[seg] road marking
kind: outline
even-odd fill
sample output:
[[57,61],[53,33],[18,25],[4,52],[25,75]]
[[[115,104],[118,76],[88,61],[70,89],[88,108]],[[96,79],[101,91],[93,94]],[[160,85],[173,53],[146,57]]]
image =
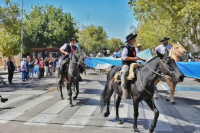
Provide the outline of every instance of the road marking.
[[190,124],[196,126],[194,127],[200,129],[200,115],[198,115],[199,113],[199,111],[195,108],[193,106],[189,105],[184,102],[180,100],[178,100],[177,104],[174,106],[179,113],[180,113],[185,120],[190,122]]
[[[157,123],[155,130],[156,131],[173,131],[173,130],[170,124],[169,125],[169,121],[165,118],[164,113],[163,115],[160,111]],[[148,121],[148,125],[150,128],[154,117],[154,113],[149,107],[145,106],[144,107],[144,113],[145,111],[146,118]],[[159,111],[159,107],[157,105],[157,107]]]
[[13,92],[1,92],[1,95],[5,95],[3,94],[8,95],[19,94],[32,95],[40,95],[45,93],[47,91],[15,91]]
[[29,102],[15,108],[10,110],[10,111],[7,112],[1,115],[0,116],[0,123],[6,123],[11,120],[21,115],[25,112],[42,103],[45,101],[50,99],[54,97],[55,96],[43,96],[41,97],[40,97]]
[[[115,107],[112,107],[111,112],[110,110],[110,114],[107,119],[104,125],[104,128],[107,129],[122,129],[124,126],[124,124],[119,125],[115,119],[116,114],[116,110]],[[124,122],[124,118],[127,118],[128,114],[128,105],[127,103],[123,103],[122,105],[121,103],[122,109],[120,106],[119,109],[119,114],[120,118],[122,121],[123,122]]]
[[21,100],[23,100],[33,95],[21,95],[21,96],[11,99],[10,99],[5,103],[0,103],[0,108],[4,107],[10,104],[12,104]]
[[32,125],[47,126],[47,125],[51,120],[55,119],[62,110],[66,108],[69,104],[66,100],[61,100],[59,101],[42,112],[38,115],[36,116],[24,123],[24,125]]
[[93,98],[87,101],[84,105],[85,106],[81,106],[73,115],[68,121],[66,121],[62,127],[74,127],[83,128],[90,119],[92,115],[98,106],[97,105],[99,101],[98,102],[99,98],[100,97],[97,97]]
[[160,86],[163,87],[164,90],[170,90],[166,88],[163,84],[159,83]]

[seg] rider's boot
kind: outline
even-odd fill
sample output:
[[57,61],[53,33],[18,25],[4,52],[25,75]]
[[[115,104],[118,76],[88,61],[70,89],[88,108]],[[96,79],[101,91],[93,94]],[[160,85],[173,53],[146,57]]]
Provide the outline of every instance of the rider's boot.
[[128,90],[127,89],[123,89],[122,99],[128,99],[129,98],[128,94]]

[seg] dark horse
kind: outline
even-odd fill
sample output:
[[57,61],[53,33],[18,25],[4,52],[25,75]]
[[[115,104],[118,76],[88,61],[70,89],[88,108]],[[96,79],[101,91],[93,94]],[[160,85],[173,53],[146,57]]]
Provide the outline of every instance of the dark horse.
[[[184,76],[178,68],[174,60],[173,59],[158,52],[157,51],[157,56],[152,59],[146,63],[147,64],[138,69],[137,75],[134,83],[130,84],[131,83],[125,83],[130,87],[128,87],[129,92],[133,98],[134,114],[134,125],[133,123],[134,132],[139,132],[138,128],[137,127],[137,119],[139,114],[138,111],[139,102],[143,100],[147,103],[150,108],[154,111],[154,119],[151,126],[149,130],[149,132],[153,132],[156,125],[159,114],[159,112],[154,103],[153,98],[154,91],[155,87],[154,83],[159,77],[160,76],[168,75],[169,77],[174,79],[178,81],[183,81],[184,77]],[[101,96],[101,113],[106,105],[107,107],[105,114],[104,112],[104,117],[108,117],[110,113],[109,108],[110,103],[110,99],[114,91],[118,95],[116,103],[116,116],[115,118],[120,125],[122,123],[119,117],[119,111],[118,111],[121,99],[122,93],[122,89],[120,85],[116,82],[113,80],[114,75],[119,71],[121,67],[115,67],[108,73],[107,78],[107,82]]]
[[[79,92],[79,84],[80,72],[79,72],[80,70],[79,65],[83,63],[84,59],[79,49],[75,47],[74,50],[72,57],[70,59],[69,64],[65,63],[64,69],[65,71],[63,77],[63,82],[64,80],[67,84],[67,89],[70,102],[70,105],[73,106],[72,102],[72,85],[74,86],[76,93],[74,97],[73,98],[75,100],[77,99]],[[61,99],[63,99],[63,95],[62,91],[63,83],[61,83],[60,85],[59,83],[59,87],[61,94]],[[57,73],[57,78],[58,76],[58,71]]]

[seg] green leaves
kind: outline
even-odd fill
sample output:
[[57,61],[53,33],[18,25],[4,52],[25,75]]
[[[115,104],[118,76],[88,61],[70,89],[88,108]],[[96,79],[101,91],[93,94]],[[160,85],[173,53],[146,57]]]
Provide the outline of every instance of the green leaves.
[[137,39],[139,43],[145,43],[148,47],[158,44],[158,39],[160,39],[160,37],[165,36],[171,37],[170,41],[178,41],[185,45],[189,45],[189,41],[194,44],[200,45],[200,38],[196,37],[198,36],[198,30],[200,15],[200,1],[192,0],[184,0],[180,1],[176,0],[153,0],[155,1],[149,0],[130,0],[128,3],[133,11],[136,18],[139,22],[138,24],[139,32],[138,39]]
[[5,0],[5,5],[4,7],[0,7],[0,31],[1,29],[0,36],[0,50],[3,55],[8,56],[18,55],[20,51],[20,42],[21,44],[20,37],[20,20],[17,18],[20,16],[20,12],[21,10],[19,9],[17,4],[15,3],[10,2],[10,0]]
[[25,53],[29,53],[30,49],[34,47],[59,47],[63,45],[64,43],[69,42],[70,38],[75,37],[75,33],[77,32],[76,23],[70,13],[63,13],[61,7],[57,8],[52,5],[50,6],[32,6],[32,12],[25,14],[24,29],[24,40],[25,48],[24,46]]

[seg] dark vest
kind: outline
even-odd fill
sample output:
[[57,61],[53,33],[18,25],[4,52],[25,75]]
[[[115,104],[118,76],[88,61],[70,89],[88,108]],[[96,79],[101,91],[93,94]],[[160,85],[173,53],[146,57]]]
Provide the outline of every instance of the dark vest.
[[[136,57],[136,52],[135,47],[130,47],[128,44],[126,45],[122,48],[126,47],[128,51],[127,57]],[[126,65],[125,64],[129,66],[130,66],[131,63],[137,63],[134,61],[126,61],[122,60],[122,65]],[[134,53],[135,53],[135,54],[134,55]]]
[[[66,49],[64,51],[69,53],[70,55],[71,51],[71,47],[69,43],[68,42]],[[69,57],[69,55],[67,56],[64,54],[62,54],[62,59],[65,59]]]

